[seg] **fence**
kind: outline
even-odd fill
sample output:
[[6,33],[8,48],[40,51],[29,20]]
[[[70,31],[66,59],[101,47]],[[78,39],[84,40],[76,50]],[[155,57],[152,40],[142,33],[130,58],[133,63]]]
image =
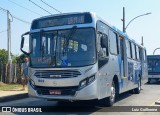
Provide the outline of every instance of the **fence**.
[[6,64],[0,64],[0,81],[4,83],[21,83],[21,79],[22,73],[21,75],[22,71],[22,64],[10,64],[12,65]]

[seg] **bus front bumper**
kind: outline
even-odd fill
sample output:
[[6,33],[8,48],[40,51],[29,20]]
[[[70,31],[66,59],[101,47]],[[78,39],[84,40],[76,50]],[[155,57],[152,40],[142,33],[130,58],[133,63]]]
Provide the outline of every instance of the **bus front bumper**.
[[[98,90],[97,86],[97,84],[96,80],[92,82],[92,83],[81,89],[77,89],[74,94],[75,95],[60,95],[62,94],[58,95],[50,94],[50,92],[49,91],[53,89],[47,89],[47,91],[45,87],[45,91],[49,92],[47,93],[49,94],[42,94],[38,93],[38,91],[35,87],[35,89],[31,86],[32,85],[28,83],[28,92],[29,96],[33,97],[46,99],[51,100],[74,100],[72,101],[77,100],[87,100],[98,99],[98,93],[99,95],[97,88]],[[43,88],[42,86],[41,88]]]
[[160,75],[148,75],[148,78],[151,79],[160,79]]

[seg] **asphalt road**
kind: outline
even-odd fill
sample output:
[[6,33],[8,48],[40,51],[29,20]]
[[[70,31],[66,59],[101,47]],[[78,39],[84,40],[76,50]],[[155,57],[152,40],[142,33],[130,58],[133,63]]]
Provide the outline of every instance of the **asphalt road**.
[[[49,101],[33,98],[27,98],[13,101],[2,103],[0,103],[0,106],[33,106],[40,107],[45,106],[45,110],[46,109],[56,112],[64,112],[73,113],[71,112],[77,113],[81,112],[85,114],[85,113],[90,114],[95,114],[99,113],[102,114],[103,112],[112,111],[112,110],[115,111],[119,109],[126,110],[131,108],[127,108],[129,107],[133,107],[134,110],[136,107],[137,106],[147,106],[154,107],[159,105],[155,105],[155,102],[160,99],[160,90],[159,92],[160,86],[160,82],[152,82],[152,84],[146,84],[142,86],[142,89],[140,94],[133,94],[129,92],[124,93],[119,96],[119,98],[113,107],[104,107],[97,103],[97,101],[82,101],[72,102],[67,102],[59,103],[55,101]],[[148,115],[151,113],[149,112],[150,113],[145,113],[145,115],[148,114]],[[159,114],[157,111],[155,114]],[[114,114],[113,112],[110,113]],[[144,113],[139,113],[142,114]],[[124,114],[126,114],[125,112]]]

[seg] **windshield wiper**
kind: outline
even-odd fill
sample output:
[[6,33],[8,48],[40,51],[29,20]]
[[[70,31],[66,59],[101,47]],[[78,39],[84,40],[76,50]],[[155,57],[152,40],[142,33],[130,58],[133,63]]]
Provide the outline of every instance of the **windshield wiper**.
[[77,26],[73,26],[70,31],[67,38],[71,39],[75,33],[77,29]]
[[68,44],[69,46],[69,40],[72,39],[72,38],[75,33],[77,29],[77,26],[73,26],[69,32],[68,36],[66,38],[66,45],[65,43],[66,47],[65,45],[66,51],[67,52],[68,52],[67,49]]

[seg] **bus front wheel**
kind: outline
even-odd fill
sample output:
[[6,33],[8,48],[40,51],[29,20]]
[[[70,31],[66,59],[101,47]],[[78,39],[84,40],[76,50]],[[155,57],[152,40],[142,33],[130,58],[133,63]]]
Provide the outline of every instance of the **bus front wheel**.
[[113,105],[115,101],[116,95],[115,83],[113,81],[112,84],[110,88],[111,92],[111,95],[110,96],[105,98],[101,100],[101,103],[105,106],[112,106]]

